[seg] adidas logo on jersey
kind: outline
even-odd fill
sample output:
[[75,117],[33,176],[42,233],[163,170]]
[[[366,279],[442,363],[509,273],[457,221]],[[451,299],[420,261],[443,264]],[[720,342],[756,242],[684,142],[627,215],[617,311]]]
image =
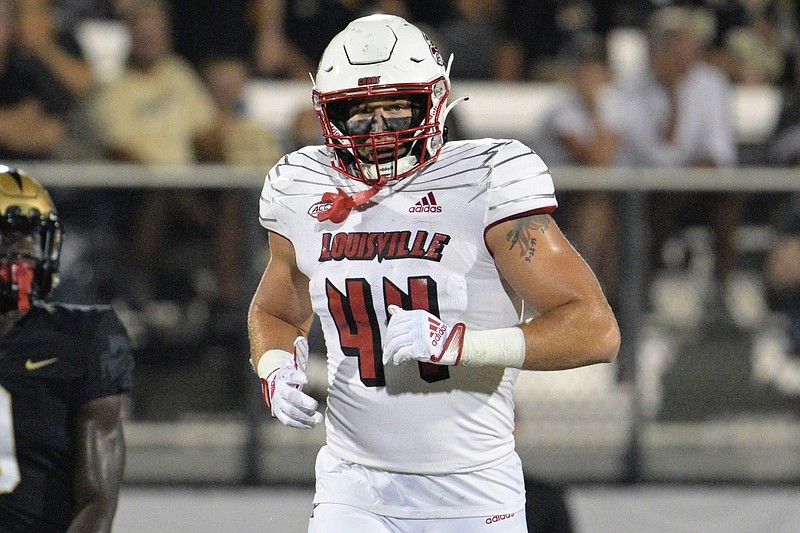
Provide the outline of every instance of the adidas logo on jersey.
[[409,208],[409,213],[438,213],[442,212],[442,207],[437,202],[433,192],[430,192],[415,204]]

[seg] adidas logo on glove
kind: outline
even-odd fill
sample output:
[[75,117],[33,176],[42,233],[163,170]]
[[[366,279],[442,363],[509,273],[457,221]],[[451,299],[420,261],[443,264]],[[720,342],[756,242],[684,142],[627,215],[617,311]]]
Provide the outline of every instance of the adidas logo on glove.
[[448,326],[432,317],[429,317],[429,327],[430,331],[431,343],[434,346],[438,346],[438,344],[446,334],[448,329]]

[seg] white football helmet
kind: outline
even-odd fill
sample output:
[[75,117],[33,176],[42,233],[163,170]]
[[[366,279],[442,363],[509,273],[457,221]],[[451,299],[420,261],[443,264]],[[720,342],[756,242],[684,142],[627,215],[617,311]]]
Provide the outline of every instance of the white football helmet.
[[[436,158],[444,143],[444,122],[447,112],[447,99],[450,91],[449,70],[437,48],[421,30],[400,17],[385,15],[371,15],[355,20],[333,38],[323,54],[314,83],[313,102],[321,124],[325,143],[330,151],[333,167],[346,176],[372,185],[405,177]],[[348,111],[354,100],[381,96],[406,99],[414,104],[411,121],[381,132],[347,131]]]

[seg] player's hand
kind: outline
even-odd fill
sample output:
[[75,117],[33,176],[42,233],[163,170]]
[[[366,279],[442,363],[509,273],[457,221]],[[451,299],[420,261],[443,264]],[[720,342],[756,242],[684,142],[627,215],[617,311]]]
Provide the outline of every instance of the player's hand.
[[306,338],[301,336],[295,340],[293,354],[283,365],[272,372],[265,378],[261,378],[262,390],[266,403],[270,409],[273,416],[286,426],[304,429],[313,429],[323,418],[321,413],[317,412],[318,402],[308,395],[302,392],[302,388],[307,381],[306,371],[308,359],[308,344]]
[[398,364],[411,360],[415,360],[443,365],[456,365],[460,362],[464,339],[465,327],[463,323],[458,323],[453,326],[449,326],[433,315],[423,310],[415,310],[407,311],[391,304],[387,309],[391,315],[387,330],[386,341],[383,351],[383,362],[385,366],[389,363]]

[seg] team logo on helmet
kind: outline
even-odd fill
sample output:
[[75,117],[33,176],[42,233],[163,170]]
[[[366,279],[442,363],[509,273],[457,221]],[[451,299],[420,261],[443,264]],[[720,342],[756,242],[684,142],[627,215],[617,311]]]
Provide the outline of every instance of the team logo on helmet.
[[422,34],[429,47],[432,56],[438,65],[444,67],[444,61],[437,47],[429,38],[423,31]]
[[380,76],[367,76],[369,77],[365,77],[359,78],[357,83],[359,87],[360,86],[373,85],[380,83]]

